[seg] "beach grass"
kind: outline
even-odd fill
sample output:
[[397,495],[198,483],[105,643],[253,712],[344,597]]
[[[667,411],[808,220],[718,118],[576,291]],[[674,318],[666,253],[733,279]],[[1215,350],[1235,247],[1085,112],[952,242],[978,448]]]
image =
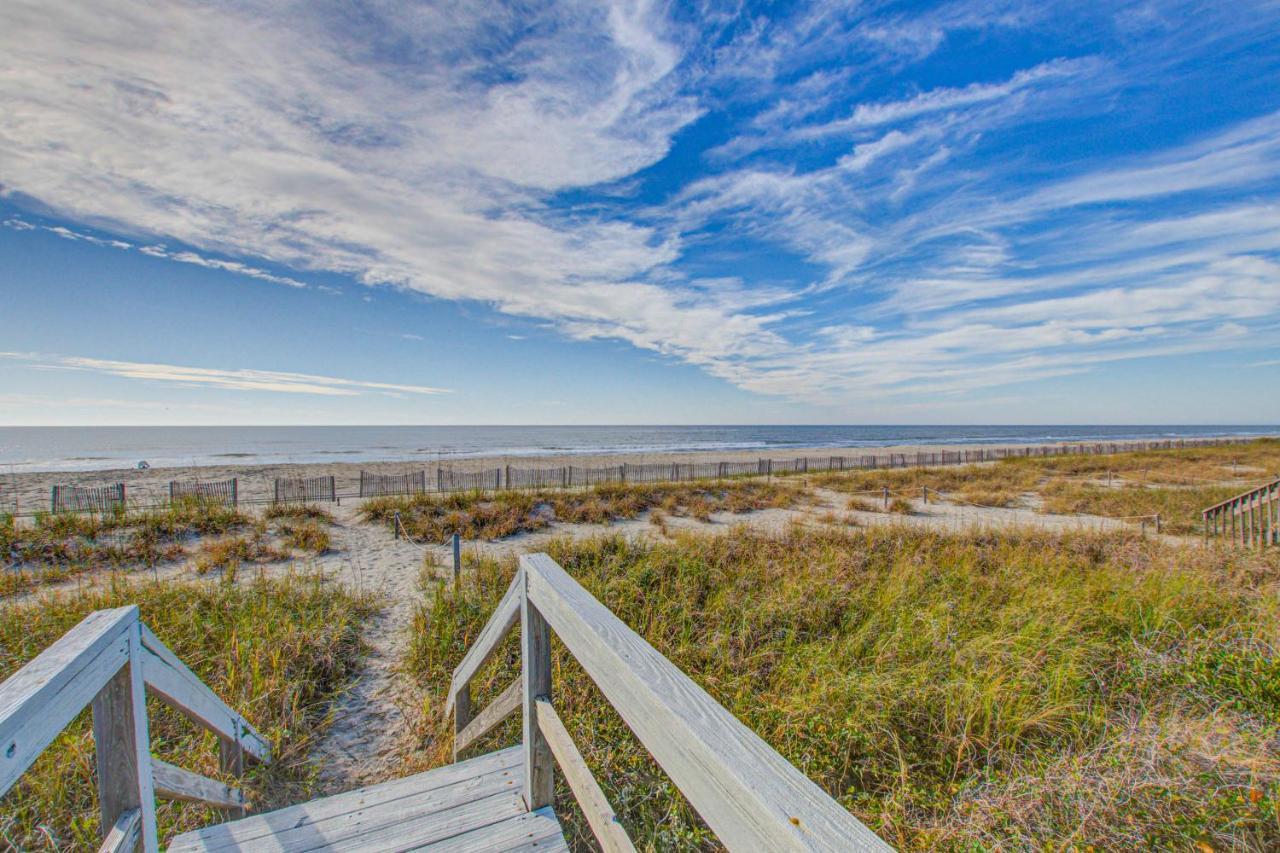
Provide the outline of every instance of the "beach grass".
[[[86,592],[50,595],[36,601],[0,607],[0,678],[7,677],[94,610],[137,603],[143,621],[229,705],[239,711],[273,743],[274,762],[249,768],[242,785],[254,811],[309,798],[316,790],[314,771],[305,756],[323,727],[329,701],[346,685],[361,657],[360,624],[374,612],[378,601],[323,580],[318,574],[290,574],[270,579],[259,577],[236,584],[221,582],[114,582]],[[88,711],[67,728],[0,802],[0,842],[9,849],[38,851],[95,850],[99,843],[99,821],[94,784],[94,748]],[[157,757],[212,778],[231,780],[219,771],[217,740],[153,698],[148,701],[153,752]],[[191,803],[160,802],[158,816],[162,840],[176,833],[224,820],[222,814]]]
[[83,573],[143,568],[172,563],[194,556],[195,567],[200,574],[245,562],[268,562],[288,559],[291,548],[310,554],[325,554],[331,544],[327,526],[334,518],[326,509],[307,505],[272,506],[256,517],[217,500],[192,496],[180,499],[165,507],[100,513],[38,513],[29,524],[19,525],[12,516],[0,516],[0,557],[9,566],[0,572],[0,596],[19,594],[39,585],[57,583]]
[[751,480],[732,480],[719,482],[640,484],[606,484],[579,491],[558,491],[552,490],[455,493],[441,496],[424,494],[369,499],[361,509],[362,517],[369,522],[391,524],[397,512],[408,534],[437,542],[455,533],[467,539],[500,539],[517,534],[543,529],[556,522],[600,524],[634,517],[658,509],[661,518],[686,516],[707,522],[714,513],[743,513],[770,508],[783,508],[795,505],[805,493],[800,484]]
[[[681,534],[672,542],[635,542],[617,536],[552,543],[546,550],[585,587],[744,722],[889,842],[904,849],[1275,849],[1280,842],[1280,656],[1280,609],[1274,604],[1280,561],[1276,554],[1179,547],[1129,534],[1053,533],[1042,531],[947,533],[897,526],[795,529],[776,537],[741,529],[719,536]],[[653,849],[715,849],[709,833],[562,647],[555,643],[555,704],[629,832]],[[450,759],[451,727],[439,714],[450,675],[506,588],[515,564],[481,560],[458,586],[433,586],[416,612],[407,667],[436,693],[424,733],[442,764]],[[476,707],[484,707],[517,673],[519,644],[510,641],[475,683]],[[518,720],[510,720],[481,750],[518,741]],[[571,817],[575,846],[587,850],[585,823]],[[557,804],[572,815],[571,797],[561,783]]]

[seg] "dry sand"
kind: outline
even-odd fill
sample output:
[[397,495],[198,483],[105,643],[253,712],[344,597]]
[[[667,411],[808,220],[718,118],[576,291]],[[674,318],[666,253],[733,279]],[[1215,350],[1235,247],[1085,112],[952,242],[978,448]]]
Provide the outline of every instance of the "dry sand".
[[[26,514],[49,508],[51,488],[56,485],[99,486],[124,483],[131,503],[160,504],[167,501],[170,480],[220,481],[238,477],[239,496],[246,501],[270,501],[275,478],[334,476],[337,492],[344,497],[357,495],[361,470],[383,474],[400,474],[426,470],[433,476],[438,463],[415,460],[354,463],[296,463],[261,465],[226,465],[168,468],[9,473],[0,471],[0,511]],[[655,464],[754,461],[761,458],[783,460],[805,457],[880,455],[977,449],[979,445],[936,444],[856,448],[811,447],[767,451],[698,451],[658,453],[480,457],[456,460],[438,465],[458,471],[473,471],[509,465],[520,468],[574,466],[579,467],[603,467],[624,464]],[[1025,444],[980,445],[986,449],[1038,446]]]

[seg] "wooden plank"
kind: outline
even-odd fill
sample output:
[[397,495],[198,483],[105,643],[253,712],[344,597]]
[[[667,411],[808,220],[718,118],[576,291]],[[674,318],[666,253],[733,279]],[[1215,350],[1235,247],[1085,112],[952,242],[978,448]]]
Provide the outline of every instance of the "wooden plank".
[[5,793],[66,725],[71,722],[128,660],[128,628],[138,620],[136,606],[93,612],[0,685],[0,796]]
[[[92,727],[95,746],[95,764],[101,825],[109,835],[120,817],[132,811],[141,817],[141,795],[138,784],[137,749],[135,739],[133,694],[129,666],[124,666],[116,673],[99,692],[92,702]],[[136,840],[141,840],[140,830]]]
[[151,763],[156,796],[163,799],[200,803],[225,810],[238,810],[244,806],[243,791],[152,757]]
[[223,737],[237,740],[249,755],[262,762],[269,762],[271,755],[270,744],[250,723],[226,704],[183,663],[146,627],[142,625],[143,670],[147,685],[156,693],[194,722]]
[[451,837],[433,844],[430,849],[434,853],[535,853],[567,853],[570,849],[565,840],[559,822],[550,806],[533,812],[525,812],[497,823]]
[[554,767],[550,747],[541,731],[534,708],[534,701],[540,698],[551,700],[552,676],[550,638],[550,626],[526,594],[521,603],[523,738],[525,773],[524,800],[527,810],[534,811],[545,806],[554,806]]
[[122,812],[107,832],[99,849],[99,853],[131,853],[136,849],[141,838],[141,811],[137,808]]
[[523,693],[521,677],[517,677],[499,696],[469,722],[463,730],[455,735],[454,756],[455,762],[460,753],[477,740],[487,734],[521,706]]
[[159,853],[155,797],[151,767],[149,723],[146,707],[146,690],[142,670],[141,622],[135,621],[127,628],[128,636],[130,665],[128,669],[130,681],[131,702],[133,710],[131,717],[133,725],[134,766],[136,770],[136,780],[141,806],[142,846],[145,853]]
[[492,615],[458,666],[454,671],[445,710],[446,716],[454,712],[455,698],[461,687],[469,683],[479,669],[486,663],[515,625],[520,616],[520,602],[523,595],[523,579],[518,572]]
[[885,843],[713,699],[707,693],[596,600],[544,553],[519,557],[527,582],[527,596],[625,721],[724,844],[732,850],[890,850]]
[[340,825],[350,827],[353,821],[363,821],[365,825],[382,825],[383,820],[394,822],[413,810],[414,800],[423,808],[446,808],[460,802],[504,791],[517,792],[522,778],[522,749],[517,746],[437,769],[334,796],[319,799],[229,823],[197,830],[173,839],[168,851],[235,849],[239,846],[256,849],[273,842],[263,840],[275,836],[278,842],[285,833],[298,832],[298,838],[341,835]]
[[550,702],[544,699],[537,699],[534,704],[540,729],[597,839],[604,853],[634,853],[635,848],[612,807]]

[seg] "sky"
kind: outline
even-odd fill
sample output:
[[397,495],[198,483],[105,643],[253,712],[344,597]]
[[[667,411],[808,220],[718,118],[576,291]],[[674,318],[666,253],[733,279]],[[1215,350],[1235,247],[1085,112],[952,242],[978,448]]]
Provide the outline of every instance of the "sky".
[[0,8],[0,425],[87,424],[845,423],[1280,423],[1280,1],[1206,2],[652,3],[231,2],[8,0]]

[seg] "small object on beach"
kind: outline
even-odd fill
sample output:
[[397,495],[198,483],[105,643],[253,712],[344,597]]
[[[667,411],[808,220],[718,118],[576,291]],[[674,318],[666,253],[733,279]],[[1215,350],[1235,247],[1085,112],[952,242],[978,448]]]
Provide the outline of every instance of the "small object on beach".
[[135,466],[137,470],[146,470],[150,468],[149,463],[145,460],[143,460],[138,462]]

